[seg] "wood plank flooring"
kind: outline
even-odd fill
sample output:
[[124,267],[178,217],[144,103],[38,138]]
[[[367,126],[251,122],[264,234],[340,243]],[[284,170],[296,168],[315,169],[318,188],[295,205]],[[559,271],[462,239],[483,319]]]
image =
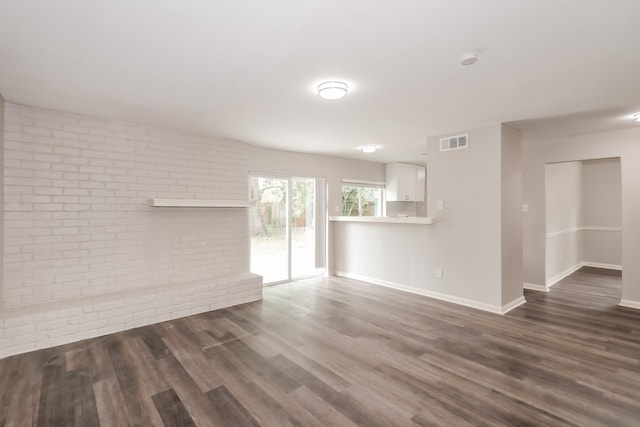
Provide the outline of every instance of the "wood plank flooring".
[[639,426],[640,414],[640,311],[618,307],[621,277],[586,267],[555,286],[550,293],[526,292],[527,303],[503,317],[385,288],[339,278],[317,278],[266,288],[262,301],[0,360],[0,426],[443,426]]

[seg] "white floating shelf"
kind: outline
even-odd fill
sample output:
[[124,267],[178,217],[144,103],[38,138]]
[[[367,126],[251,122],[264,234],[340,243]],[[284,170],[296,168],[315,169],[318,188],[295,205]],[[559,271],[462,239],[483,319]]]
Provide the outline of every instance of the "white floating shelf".
[[199,208],[247,208],[253,206],[253,202],[242,200],[221,200],[199,199],[169,199],[153,198],[150,202],[150,206],[155,207],[176,207]]

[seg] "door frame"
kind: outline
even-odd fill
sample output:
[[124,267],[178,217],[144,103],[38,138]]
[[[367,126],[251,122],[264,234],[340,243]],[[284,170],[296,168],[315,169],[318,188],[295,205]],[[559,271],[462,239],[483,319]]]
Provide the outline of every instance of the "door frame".
[[[326,221],[326,195],[326,179],[317,177],[306,177],[294,175],[254,172],[249,172],[248,177],[248,192],[250,197],[251,191],[251,180],[254,178],[269,178],[283,180],[287,182],[285,231],[286,239],[287,263],[287,279],[262,284],[266,287],[312,277],[317,277],[326,274],[327,270],[327,253],[326,255],[327,228],[324,224]],[[317,274],[313,273],[298,277],[292,277],[292,217],[291,213],[293,180],[297,178],[304,179],[312,179],[315,181],[314,202],[314,209],[316,240],[315,257],[317,266],[317,260],[321,257],[323,267],[315,268],[323,270]],[[248,232],[249,270],[251,269],[252,235]],[[250,225],[252,220],[251,213],[247,217],[247,229],[251,229]],[[323,245],[318,245],[318,241],[322,241]],[[320,186],[323,186],[322,191],[318,191]]]

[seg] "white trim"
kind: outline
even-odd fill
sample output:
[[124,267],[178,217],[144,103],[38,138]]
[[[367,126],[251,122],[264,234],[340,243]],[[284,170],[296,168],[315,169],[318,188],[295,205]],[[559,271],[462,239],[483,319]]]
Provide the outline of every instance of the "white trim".
[[581,231],[593,231],[616,232],[622,232],[622,227],[615,227],[593,226],[584,226],[582,227],[571,228],[548,233],[547,234],[547,238],[551,238],[573,233]]
[[575,265],[558,274],[547,280],[547,289],[554,285],[561,280],[583,267],[591,267],[607,269],[616,270],[623,270],[621,265],[587,262],[583,261]]
[[497,306],[486,304],[471,300],[431,291],[404,285],[357,274],[340,271],[336,271],[335,274],[337,276],[369,283],[394,289],[424,296],[452,303],[489,312],[496,314],[502,314],[506,313],[505,308],[515,303],[509,310],[523,303],[520,299],[515,300],[504,307]]
[[527,302],[524,296],[520,296],[509,303],[503,306],[502,305],[501,314],[505,314],[525,303]]
[[620,227],[607,227],[589,226],[585,226],[581,228],[584,231],[595,231],[616,232],[622,232],[622,228]]
[[578,227],[576,228],[572,228],[553,232],[547,233],[547,238],[551,238],[582,231],[582,227]]
[[622,265],[612,264],[600,263],[594,262],[582,261],[582,266],[588,267],[592,267],[606,269],[622,271]]
[[247,208],[253,206],[254,202],[243,200],[222,200],[200,199],[174,199],[152,198],[150,201],[150,206],[155,207],[180,207],[203,208]]
[[640,302],[636,301],[626,300],[622,299],[618,305],[624,307],[636,309],[640,309]]
[[583,267],[583,263],[581,262],[577,264],[554,276],[549,279],[546,280],[546,285],[548,289],[566,277],[572,274],[576,271]]
[[547,286],[543,285],[525,282],[523,282],[523,288],[526,289],[535,291],[548,292],[549,292],[549,288]]
[[432,217],[385,217],[363,216],[330,216],[328,221],[341,222],[357,222],[380,223],[410,224],[417,224],[428,225],[433,224],[437,221]]
[[316,179],[320,178],[322,179],[326,179],[326,177],[322,177],[320,176],[315,178],[310,176],[291,175],[266,172],[261,172],[249,171],[248,174],[249,177],[263,178],[280,179],[287,180],[285,179],[293,178],[312,179]]
[[343,180],[342,178],[342,183],[354,184],[367,185],[372,185],[376,186],[385,187],[386,183],[385,182],[375,181],[364,180],[354,179],[350,179],[344,178]]

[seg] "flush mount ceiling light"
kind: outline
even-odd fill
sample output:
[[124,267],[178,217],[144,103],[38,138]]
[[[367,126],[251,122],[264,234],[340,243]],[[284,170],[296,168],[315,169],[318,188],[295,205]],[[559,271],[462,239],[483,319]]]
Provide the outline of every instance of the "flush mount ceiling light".
[[360,147],[360,148],[363,153],[373,153],[377,151],[381,147],[377,145],[364,145]]
[[342,98],[347,95],[348,91],[348,86],[346,83],[338,81],[328,81],[322,83],[318,85],[317,90],[318,96],[324,99],[329,100],[337,100]]
[[477,54],[474,52],[464,54],[461,60],[461,65],[471,65],[476,63],[478,59]]
[[633,116],[632,116],[634,121],[640,122],[640,112],[633,114]]

